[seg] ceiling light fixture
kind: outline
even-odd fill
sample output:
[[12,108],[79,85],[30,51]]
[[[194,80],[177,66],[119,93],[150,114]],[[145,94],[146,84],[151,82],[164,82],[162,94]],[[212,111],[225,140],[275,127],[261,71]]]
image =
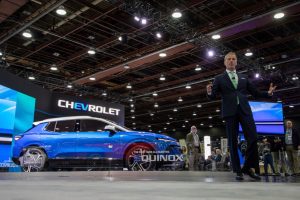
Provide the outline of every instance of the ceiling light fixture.
[[252,56],[253,54],[254,53],[250,51],[252,50],[248,49],[247,50],[244,55],[248,57]]
[[209,57],[213,57],[215,54],[215,53],[213,50],[209,50],[207,54],[208,54]]
[[96,53],[94,49],[90,49],[86,52],[91,55],[97,54]]
[[199,66],[201,65],[196,65],[195,71],[201,71],[203,69]]
[[73,87],[70,83],[69,85],[68,83],[67,88],[71,88],[70,89]]
[[167,54],[165,53],[161,53],[158,55],[162,58],[167,56]]
[[173,12],[172,15],[173,18],[177,19],[183,16],[182,15],[182,14],[179,9],[176,8]]
[[157,92],[153,92],[152,96],[153,95],[154,96],[158,96],[158,93]]
[[28,29],[27,29],[21,34],[26,38],[32,38],[32,34],[30,30]]
[[178,100],[178,102],[182,102],[183,101],[182,97],[179,97]]
[[64,7],[64,6],[61,5],[61,7],[60,5],[56,11],[57,14],[63,16],[67,14],[67,12]]
[[203,106],[201,104],[197,104],[197,107],[200,108]]
[[128,89],[132,89],[132,87],[130,83],[128,83],[126,87]]
[[103,91],[102,96],[107,96],[107,92],[105,91]]
[[159,106],[158,103],[155,103],[154,106],[156,108],[160,107]]
[[52,66],[51,64],[50,70],[53,71],[57,71],[58,69],[54,63]]
[[161,81],[165,81],[166,79],[164,75],[162,73],[159,79]]
[[174,108],[173,111],[176,112],[178,111],[177,108]]
[[162,36],[160,32],[157,32],[156,34],[156,38],[160,39],[161,37],[162,39]]
[[218,34],[214,34],[216,35],[212,35],[212,39],[217,40],[221,38],[222,37]]
[[134,20],[138,22],[140,21],[140,17],[136,16],[134,16]]
[[282,12],[281,12],[274,14],[273,18],[274,17],[276,19],[280,19],[284,17],[286,15]]
[[185,88],[187,89],[191,89],[191,85],[187,84]]
[[143,24],[143,25],[147,24],[147,19],[143,18],[141,20],[141,24]]
[[97,79],[94,77],[89,77],[89,80],[94,81]]
[[35,80],[35,77],[33,76],[29,76],[28,79],[31,80]]
[[125,64],[124,67],[124,69],[129,69],[131,67],[127,64]]

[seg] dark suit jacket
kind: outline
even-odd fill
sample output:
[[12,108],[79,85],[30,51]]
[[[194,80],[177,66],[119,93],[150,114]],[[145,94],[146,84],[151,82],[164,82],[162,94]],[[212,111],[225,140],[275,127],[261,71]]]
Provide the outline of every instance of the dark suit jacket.
[[262,92],[256,89],[256,87],[249,81],[247,76],[242,74],[238,74],[238,85],[236,90],[231,81],[229,76],[226,71],[224,73],[219,75],[215,77],[212,89],[212,94],[207,96],[211,99],[215,99],[217,94],[221,94],[222,102],[222,117],[229,117],[234,116],[237,112],[238,105],[237,102],[237,95],[238,97],[240,106],[242,110],[247,116],[252,114],[250,106],[248,100],[247,95],[250,93],[254,98],[261,97],[270,97],[267,92]]
[[298,150],[298,146],[300,145],[300,135],[298,131],[294,128],[292,128],[292,141],[293,145],[292,143],[294,150]]
[[[188,155],[195,153],[193,152],[194,150],[194,138],[192,133],[188,133],[186,137],[186,142],[188,151]],[[198,134],[199,140],[199,144],[200,142],[200,138]],[[199,149],[201,152],[201,148],[199,145]]]

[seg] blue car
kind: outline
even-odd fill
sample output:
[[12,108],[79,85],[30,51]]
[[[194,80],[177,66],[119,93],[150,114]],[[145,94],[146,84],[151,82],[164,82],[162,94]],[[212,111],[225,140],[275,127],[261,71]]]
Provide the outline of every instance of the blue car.
[[16,164],[21,165],[25,171],[39,171],[49,169],[84,167],[93,168],[126,168],[129,170],[152,170],[166,166],[179,167],[183,165],[183,161],[179,143],[174,139],[165,135],[146,132],[133,131],[105,119],[86,116],[77,116],[73,117],[68,117],[54,118],[33,123],[34,127],[22,134],[14,137],[13,160]]

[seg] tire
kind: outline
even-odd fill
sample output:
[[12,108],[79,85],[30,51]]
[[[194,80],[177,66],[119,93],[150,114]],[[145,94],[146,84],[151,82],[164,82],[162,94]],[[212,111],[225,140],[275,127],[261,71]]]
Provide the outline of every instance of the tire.
[[41,171],[44,169],[46,161],[47,161],[47,156],[46,154],[41,148],[37,147],[28,147],[28,148],[22,157],[21,165],[24,171],[27,172],[36,172]]
[[144,160],[142,159],[145,158],[151,158],[152,155],[154,155],[153,150],[153,149],[148,146],[144,144],[134,144],[134,146],[130,147],[130,148],[127,152],[125,158],[125,166],[129,169],[127,170],[136,171],[149,171],[155,169],[156,163],[156,162],[150,159]]

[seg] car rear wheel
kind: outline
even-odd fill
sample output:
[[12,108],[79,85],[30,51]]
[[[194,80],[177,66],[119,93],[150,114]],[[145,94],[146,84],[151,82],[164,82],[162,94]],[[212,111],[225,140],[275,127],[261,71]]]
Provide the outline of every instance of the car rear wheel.
[[126,156],[126,160],[125,160],[127,168],[132,171],[146,171],[153,170],[155,167],[156,163],[153,159],[154,152],[153,151],[149,146],[142,144],[136,144],[127,151]]
[[21,164],[22,167],[25,172],[34,172],[41,171],[43,170],[47,159],[47,155],[46,154],[41,148],[35,147],[29,147],[26,151],[22,157]]

